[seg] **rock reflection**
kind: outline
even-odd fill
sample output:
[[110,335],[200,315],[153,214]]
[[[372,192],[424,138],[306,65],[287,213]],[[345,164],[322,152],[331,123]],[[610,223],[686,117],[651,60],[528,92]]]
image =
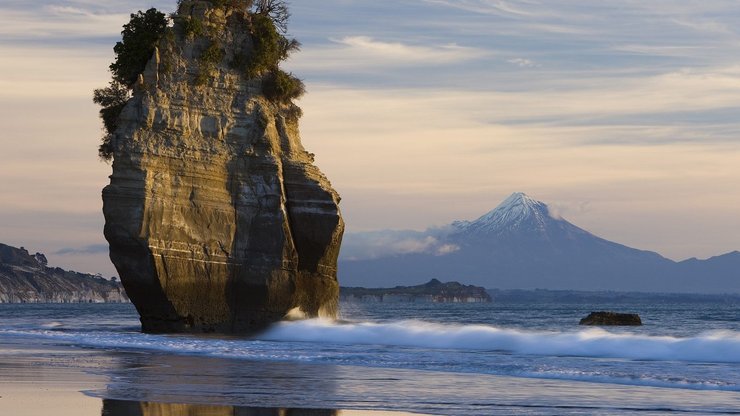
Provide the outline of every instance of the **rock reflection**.
[[339,411],[331,409],[295,409],[263,408],[228,406],[160,403],[131,401],[104,399],[103,403],[102,416],[338,416]]
[[[118,368],[112,373],[106,389],[97,393],[98,397],[148,403],[197,403],[234,406],[238,408],[257,406],[270,409],[341,408],[336,396],[337,377],[333,366],[320,366],[286,362],[267,362],[225,359],[192,355],[142,354],[122,354]],[[207,413],[201,405],[199,414],[291,415],[295,414],[322,415],[335,413],[295,413],[274,411],[266,413],[222,413],[222,408]],[[139,415],[160,415],[154,409],[147,413],[132,413]]]

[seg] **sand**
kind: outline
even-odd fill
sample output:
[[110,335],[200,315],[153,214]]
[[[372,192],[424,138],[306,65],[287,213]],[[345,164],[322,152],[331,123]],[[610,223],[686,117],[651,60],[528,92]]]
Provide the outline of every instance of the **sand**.
[[202,404],[129,401],[106,398],[106,393],[115,382],[112,370],[118,365],[117,358],[120,353],[76,348],[58,345],[28,345],[26,339],[2,339],[0,343],[0,415],[27,416],[230,416],[236,414],[242,415],[279,416],[285,415],[296,416],[407,416],[420,415],[411,413],[356,410],[342,410],[288,409],[252,407],[238,407],[221,404]]
[[[89,359],[86,351],[73,351],[47,346],[26,346],[22,342],[0,343],[0,415],[31,416],[49,416],[53,415],[64,416],[101,416],[102,401],[81,392],[101,388],[105,385],[106,378],[83,370],[81,364]],[[80,362],[77,366],[69,364]]]

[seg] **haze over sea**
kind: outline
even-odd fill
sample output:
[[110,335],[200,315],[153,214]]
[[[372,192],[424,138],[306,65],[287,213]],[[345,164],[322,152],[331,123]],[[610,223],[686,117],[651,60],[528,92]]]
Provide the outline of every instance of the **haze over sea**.
[[[740,304],[716,296],[703,301],[659,300],[620,301],[612,304],[507,302],[468,304],[394,303],[343,303],[341,321],[316,320],[284,322],[253,338],[141,334],[135,309],[128,304],[29,305],[0,305],[0,318],[5,323],[0,333],[0,344],[60,347],[66,352],[48,355],[57,367],[74,367],[105,376],[104,387],[88,393],[106,399],[242,406],[409,411],[444,415],[499,414],[740,414]],[[591,311],[607,308],[640,313],[645,324],[641,327],[604,329],[579,327],[577,321]]]

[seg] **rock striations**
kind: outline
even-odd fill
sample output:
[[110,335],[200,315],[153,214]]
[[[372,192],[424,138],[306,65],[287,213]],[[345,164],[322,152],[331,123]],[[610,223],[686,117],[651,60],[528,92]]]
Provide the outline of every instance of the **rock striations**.
[[[209,1],[182,1],[173,25],[161,40],[119,118],[119,126],[112,138],[113,172],[103,192],[106,238],[110,245],[110,257],[140,315],[144,332],[251,332],[282,318],[296,307],[308,316],[335,315],[339,289],[336,277],[336,263],[344,227],[338,206],[339,196],[313,162],[313,155],[302,148],[298,128],[299,109],[292,103],[266,100],[260,79],[251,79],[235,68],[234,61],[253,52],[255,39],[250,35],[250,14],[244,11],[212,7]],[[199,21],[210,36],[187,35],[184,21]],[[203,56],[219,44],[219,53],[211,53],[207,66]]]

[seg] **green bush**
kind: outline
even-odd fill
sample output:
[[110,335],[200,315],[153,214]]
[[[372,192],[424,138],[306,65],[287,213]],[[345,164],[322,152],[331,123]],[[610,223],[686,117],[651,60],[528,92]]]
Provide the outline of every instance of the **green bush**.
[[246,54],[242,53],[236,53],[232,59],[229,63],[230,68],[242,72],[246,72],[249,62],[249,58]]
[[203,24],[201,20],[196,18],[188,17],[185,21],[183,27],[184,34],[188,37],[195,37],[203,35],[204,31]]
[[247,75],[252,78],[257,76],[266,71],[276,69],[283,55],[281,36],[277,31],[272,21],[268,16],[260,14],[256,14],[252,16],[252,37],[254,44],[254,50],[250,57],[250,60],[247,66]]
[[166,15],[153,8],[144,12],[140,11],[136,14],[131,14],[131,21],[123,27],[122,40],[115,45],[114,50],[116,57],[110,68],[114,79],[122,84],[129,86],[135,83],[139,75],[145,68],[153,53],[156,44],[167,28],[167,19]]
[[110,161],[113,159],[114,153],[112,142],[113,135],[108,134],[101,139],[101,143],[98,148],[98,154],[101,159],[105,161]]
[[291,73],[287,73],[283,70],[277,69],[267,74],[263,79],[262,86],[265,97],[272,102],[281,103],[288,103],[292,100],[301,97],[305,92],[305,84]]
[[[249,9],[253,5],[253,0],[210,0],[210,2],[213,7],[220,8],[230,7],[231,8],[241,8],[245,10]],[[182,5],[186,0],[178,0],[177,5],[179,10]]]
[[260,14],[269,17],[277,29],[282,33],[287,33],[287,27],[288,21],[291,15],[286,0],[256,0],[254,6],[256,14]]
[[113,133],[117,130],[119,117],[129,98],[129,90],[126,86],[115,80],[112,80],[107,88],[95,89],[93,98],[94,103],[98,104],[102,107],[99,113],[104,125],[106,133],[99,148],[99,154],[102,159],[109,160],[112,158],[112,151],[111,140]]
[[152,8],[144,12],[140,11],[136,14],[132,14],[129,23],[123,25],[122,40],[114,45],[115,61],[109,66],[113,78],[108,87],[94,90],[93,101],[102,107],[99,113],[106,131],[98,150],[100,157],[105,160],[111,160],[113,156],[112,138],[118,127],[118,122],[120,115],[130,96],[131,86],[137,81],[139,74],[143,72],[154,51],[155,46],[167,29],[167,20],[166,15]]
[[300,43],[294,39],[289,39],[281,35],[277,30],[273,21],[268,15],[260,14],[253,14],[251,17],[252,28],[251,33],[254,45],[254,50],[250,57],[250,61],[247,66],[247,75],[250,77],[257,77],[263,72],[275,70],[281,61],[287,59],[291,52],[298,50],[300,47]]
[[202,53],[199,59],[200,63],[205,64],[211,66],[215,66],[223,60],[224,54],[224,50],[219,46],[217,42],[212,42],[210,46]]
[[206,84],[210,77],[210,74],[223,59],[225,54],[223,49],[219,46],[217,42],[212,42],[210,46],[205,50],[203,52],[199,58],[199,73],[195,80],[195,85],[202,85]]

